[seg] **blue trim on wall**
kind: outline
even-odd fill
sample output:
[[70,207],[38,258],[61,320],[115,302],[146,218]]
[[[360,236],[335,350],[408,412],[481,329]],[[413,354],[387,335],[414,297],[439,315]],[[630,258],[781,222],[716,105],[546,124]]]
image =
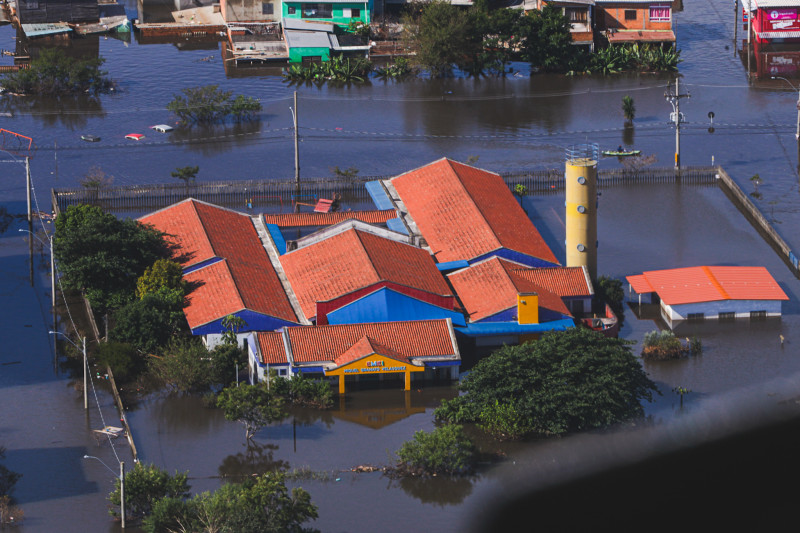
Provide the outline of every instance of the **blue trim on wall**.
[[473,323],[464,328],[460,327],[456,328],[457,332],[470,336],[483,336],[516,335],[530,333],[539,333],[549,331],[562,331],[575,326],[573,319],[563,319],[555,321],[538,324],[518,324],[514,322]]
[[458,261],[453,261],[438,263],[436,265],[438,270],[444,272],[465,268],[469,266],[469,262],[465,260],[456,260]]
[[324,367],[322,366],[303,366],[301,367],[296,367],[297,370],[303,373],[324,373]]
[[483,255],[469,260],[469,264],[473,264],[492,257],[495,256],[522,264],[530,267],[539,268],[561,266],[556,263],[554,263],[512,250],[505,248],[501,248]]
[[224,259],[216,256],[209,259],[183,269],[183,275],[190,274],[188,273],[194,272],[208,266],[216,263]]
[[382,183],[378,180],[366,182],[365,187],[377,209],[383,210],[394,209],[394,205],[384,189]]
[[429,303],[395,291],[386,287],[381,288],[330,313],[327,316],[329,324],[345,324],[379,322],[390,322],[412,320],[425,320],[451,318],[454,325],[466,325],[465,318],[461,313],[436,306]]
[[[299,324],[295,322],[290,322],[246,309],[232,314],[243,319],[248,324],[240,330],[240,333],[251,331],[274,331],[286,326],[295,326]],[[226,317],[222,317],[216,320],[193,329],[192,330],[192,335],[222,334],[225,330],[220,322]]]
[[284,238],[278,225],[274,224],[265,224],[267,229],[271,236],[280,255],[284,255],[286,252],[286,242]]
[[425,361],[424,364],[425,367],[430,368],[445,367],[460,366],[462,361],[458,360],[459,361]]

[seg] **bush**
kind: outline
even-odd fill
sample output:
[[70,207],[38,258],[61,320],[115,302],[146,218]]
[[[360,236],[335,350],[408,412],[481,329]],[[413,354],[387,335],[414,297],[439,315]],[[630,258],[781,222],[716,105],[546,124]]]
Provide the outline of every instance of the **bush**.
[[513,402],[502,404],[496,399],[495,403],[484,407],[478,415],[478,426],[483,430],[501,440],[514,440],[519,439],[532,432],[533,428],[517,407]]
[[99,362],[110,367],[114,375],[115,380],[122,382],[133,381],[146,369],[146,360],[132,345],[119,342],[99,343],[94,354]]
[[103,57],[80,59],[66,56],[59,48],[47,48],[42,50],[38,58],[32,60],[29,68],[5,74],[0,80],[0,84],[6,91],[17,94],[58,95],[86,93],[95,93],[107,91],[111,86],[112,82],[100,68],[104,61]]
[[309,406],[320,408],[329,408],[333,405],[336,395],[328,382],[323,380],[311,380],[305,377],[301,374],[295,374],[289,379],[270,377],[270,387],[274,394],[283,398],[288,402],[294,405]]
[[232,99],[233,92],[220,89],[217,85],[209,85],[182,89],[182,95],[175,95],[172,101],[167,105],[167,109],[176,115],[182,123],[190,123],[211,124],[224,121],[228,117],[232,115],[237,122],[252,118],[258,112],[262,109],[261,103],[256,99],[239,95]]
[[677,339],[672,331],[666,330],[662,331],[652,331],[645,334],[643,341],[643,346],[641,354],[643,358],[651,360],[662,360],[677,359],[685,357],[689,355],[690,349],[688,346],[684,346],[679,339]]
[[212,359],[208,351],[198,339],[173,339],[165,349],[163,357],[151,359],[151,369],[153,374],[167,385],[180,392],[199,392],[209,390],[213,382],[212,373]]
[[180,291],[171,291],[163,288],[157,293],[145,293],[141,299],[128,303],[116,312],[114,318],[114,326],[109,335],[112,340],[131,344],[144,353],[153,354],[160,353],[173,337],[179,333],[189,331],[183,311],[183,297]]
[[[146,465],[137,462],[132,471],[125,474],[125,493],[126,515],[134,518],[143,517],[149,515],[154,504],[164,498],[185,498],[189,496],[188,472],[171,474],[152,464]],[[120,503],[120,481],[117,477],[114,490],[110,493],[108,498],[112,505],[109,513],[113,516],[117,516]]]
[[446,425],[431,432],[419,431],[415,433],[413,440],[404,443],[397,454],[401,462],[397,465],[399,470],[412,475],[463,475],[472,472],[477,460],[477,450],[472,442],[466,435],[461,425]]
[[237,363],[240,370],[246,365],[246,351],[235,344],[220,344],[210,353],[211,359],[211,380],[213,384],[221,385],[224,387],[236,382],[237,378],[236,373]]

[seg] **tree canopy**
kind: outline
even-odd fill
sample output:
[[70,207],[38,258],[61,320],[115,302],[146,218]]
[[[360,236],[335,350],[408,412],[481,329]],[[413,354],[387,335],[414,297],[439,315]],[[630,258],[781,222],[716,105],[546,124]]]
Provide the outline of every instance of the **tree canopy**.
[[[138,462],[132,470],[125,474],[125,495],[126,515],[135,518],[149,515],[155,502],[164,498],[185,498],[189,496],[188,473],[175,472],[174,476],[152,464],[146,465]],[[110,493],[108,498],[113,507],[109,512],[116,517],[120,503],[120,481],[118,477],[115,481],[114,490]]]
[[318,517],[317,508],[311,501],[309,493],[301,488],[287,489],[284,474],[268,472],[240,483],[232,483],[224,485],[212,493],[206,492],[187,500],[180,498],[165,498],[155,503],[151,515],[144,520],[143,529],[149,533],[169,531],[199,531],[223,533],[289,533],[312,532],[317,530],[304,527],[303,524]]
[[242,385],[238,387],[229,387],[222,390],[217,399],[217,407],[223,409],[225,418],[232,421],[239,421],[246,427],[246,440],[251,440],[256,431],[274,421],[279,421],[287,416],[283,408],[283,400],[263,385],[258,385]]
[[450,424],[437,428],[431,432],[420,431],[416,432],[413,439],[404,443],[397,453],[400,461],[397,469],[405,473],[428,475],[461,475],[471,473],[478,458],[477,448],[467,436],[460,425]]
[[220,89],[218,85],[201,86],[182,89],[182,94],[174,96],[173,100],[167,104],[167,109],[173,113],[183,122],[187,124],[193,123],[208,124],[223,122],[228,117],[232,117],[238,122],[249,119],[262,109],[261,103],[255,98],[238,95],[234,98],[232,92]]
[[[476,422],[500,438],[517,438],[532,434],[556,435],[606,426],[643,416],[642,400],[652,401],[652,394],[657,391],[655,384],[649,379],[630,349],[631,342],[621,339],[609,338],[585,328],[572,328],[566,331],[545,333],[540,340],[517,346],[505,346],[476,364],[461,384],[463,395],[443,403],[435,412],[436,418],[457,423]],[[513,425],[509,435],[502,429]]]
[[107,76],[107,72],[100,69],[105,60],[100,57],[81,59],[67,56],[59,48],[43,48],[38,57],[32,59],[28,68],[4,74],[0,80],[0,84],[6,91],[17,94],[36,95],[55,95],[93,93],[104,92],[110,88],[112,82]]
[[138,278],[157,260],[169,256],[169,250],[161,232],[130,219],[120,220],[96,206],[76,205],[69,207],[56,218],[55,224],[54,251],[62,277],[60,282],[67,288],[85,291],[95,311],[99,313],[118,308],[133,299]]

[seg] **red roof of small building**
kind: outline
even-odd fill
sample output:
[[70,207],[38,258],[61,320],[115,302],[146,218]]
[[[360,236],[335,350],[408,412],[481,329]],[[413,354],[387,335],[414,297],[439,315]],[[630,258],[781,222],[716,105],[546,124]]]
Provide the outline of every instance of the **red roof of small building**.
[[140,221],[168,234],[170,239],[176,246],[173,255],[185,269],[216,258],[225,259],[184,275],[185,279],[198,285],[188,296],[189,304],[184,310],[190,327],[194,328],[243,309],[247,309],[283,320],[296,323],[298,319],[291,305],[281,282],[249,216],[192,199],[188,199],[144,217]]
[[262,215],[265,223],[274,224],[280,227],[297,227],[320,226],[327,226],[336,224],[346,220],[356,219],[369,224],[385,224],[388,220],[397,217],[395,210],[371,210],[367,211],[360,211],[328,212],[324,213],[314,212],[275,214],[266,214]]
[[439,262],[473,259],[502,248],[513,250],[558,265],[558,261],[503,180],[499,175],[444,158],[428,165],[393,178],[391,182],[399,194],[408,211]]
[[570,314],[561,297],[540,285],[519,275],[517,271],[522,266],[497,257],[493,257],[450,274],[448,278],[465,309],[470,321],[476,322],[516,306],[518,294],[538,293],[539,306],[569,316]]
[[593,288],[587,274],[586,270],[582,267],[524,268],[513,269],[514,274],[522,278],[538,285],[562,297],[588,297],[594,294]]
[[367,336],[364,336],[346,351],[334,360],[337,367],[342,366],[367,356],[374,354],[380,355],[401,361],[409,364],[411,359],[383,345]]
[[639,276],[630,276],[626,278],[638,293],[656,292],[661,300],[668,305],[675,305],[725,300],[785,300],[789,299],[765,267],[713,266],[701,266],[666,270],[648,271]]
[[450,296],[452,292],[428,252],[410,245],[352,228],[281,256],[281,263],[306,317],[310,319],[316,315],[316,303],[330,300],[383,281],[388,281],[434,294]]
[[[451,328],[448,320],[426,320],[318,326],[288,327],[284,329],[290,342],[293,358],[296,363],[330,362],[337,361],[365,337],[369,337],[373,345],[394,353],[393,357],[417,357],[457,355],[458,350],[451,335]],[[356,348],[351,354],[364,353]]]
[[256,338],[260,351],[263,364],[288,364],[288,361],[283,340],[283,334],[280,332],[258,332]]

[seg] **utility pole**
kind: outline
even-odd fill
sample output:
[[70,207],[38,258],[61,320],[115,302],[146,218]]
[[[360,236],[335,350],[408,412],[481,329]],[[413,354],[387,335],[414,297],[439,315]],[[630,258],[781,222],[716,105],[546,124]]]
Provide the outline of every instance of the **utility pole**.
[[675,168],[676,170],[680,168],[680,124],[685,121],[682,114],[680,111],[680,99],[690,97],[690,93],[681,94],[679,90],[679,78],[676,78],[675,83],[675,91],[673,94],[669,85],[667,87],[665,93],[665,99],[673,106],[673,111],[670,117],[670,121],[674,123],[676,132],[675,145]]
[[86,343],[86,338],[84,335],[82,349],[83,347],[83,380],[84,402],[84,407],[88,412],[88,396],[87,371],[88,365]]
[[[300,175],[299,152],[299,139],[298,126],[297,91],[294,91],[294,107],[292,113],[293,113],[294,131],[294,143],[295,165],[295,194],[300,195]],[[299,210],[299,206],[296,205],[296,210]]]
[[734,9],[735,13],[734,20],[734,35],[733,39],[734,45],[734,58],[738,50],[738,36],[737,38],[738,33],[739,11],[739,0],[734,0],[734,5],[735,5]]
[[53,234],[49,235],[50,252],[51,274],[51,293],[52,310],[54,317],[56,313],[56,295],[55,272],[54,252],[53,245]]
[[26,182],[27,204],[27,210],[29,226],[32,222],[32,216],[31,181],[31,176],[29,160],[29,156],[25,156],[26,172]]

